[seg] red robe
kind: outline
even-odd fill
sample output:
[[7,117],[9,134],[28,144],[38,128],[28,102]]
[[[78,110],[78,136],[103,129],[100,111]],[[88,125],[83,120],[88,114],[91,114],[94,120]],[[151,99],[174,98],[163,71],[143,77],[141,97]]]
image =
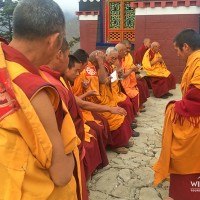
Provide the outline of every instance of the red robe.
[[142,65],[142,60],[144,55],[148,48],[145,47],[144,44],[140,46],[135,52],[133,58],[134,58],[133,61],[134,59],[134,64],[138,64]]
[[[102,138],[98,137],[99,136],[98,131],[100,131],[100,129],[98,129],[98,125],[94,124],[96,122],[90,123],[90,127],[89,134],[93,135],[90,139],[90,142],[85,141],[84,123],[82,113],[76,102],[75,98],[71,90],[69,85],[68,84],[68,89],[61,84],[60,79],[60,74],[46,67],[41,66],[41,71],[45,71],[55,78],[50,80],[55,86],[57,88],[62,99],[68,107],[68,109],[73,120],[76,128],[77,133],[80,137],[83,146],[86,151],[85,152],[85,156],[83,160],[86,180],[90,177],[93,172],[101,165],[106,166],[108,163],[108,161],[106,153],[104,144],[102,142]],[[45,73],[45,75],[49,75],[47,74]],[[100,147],[101,144],[101,149]]]
[[139,80],[137,80],[137,86],[139,90],[139,106],[142,106],[143,102],[144,104],[150,96],[150,95],[147,83],[145,79],[143,78]]

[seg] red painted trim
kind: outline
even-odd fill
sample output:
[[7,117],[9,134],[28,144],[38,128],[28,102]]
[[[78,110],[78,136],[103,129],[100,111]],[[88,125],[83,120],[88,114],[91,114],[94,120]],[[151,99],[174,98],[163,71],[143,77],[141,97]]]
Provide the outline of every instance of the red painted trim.
[[134,8],[141,8],[152,7],[150,8],[159,7],[176,7],[183,6],[187,7],[192,6],[200,6],[200,0],[183,0],[167,1],[168,0],[163,1],[159,0],[161,1],[146,1],[140,2],[134,1],[136,2],[131,2],[131,7]]

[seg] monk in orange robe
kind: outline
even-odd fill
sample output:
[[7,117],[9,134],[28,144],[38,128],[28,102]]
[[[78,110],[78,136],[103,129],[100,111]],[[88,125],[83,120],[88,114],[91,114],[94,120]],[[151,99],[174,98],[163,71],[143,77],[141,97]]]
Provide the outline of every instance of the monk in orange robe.
[[[69,58],[69,46],[66,40],[63,40],[63,43],[61,49],[48,65],[48,66],[40,66],[41,73],[49,82],[55,86],[59,93],[61,97],[63,104],[63,109],[68,109],[73,121],[74,122],[77,134],[81,140],[81,144],[79,147],[80,151],[82,175],[83,199],[86,200],[88,199],[86,184],[86,180],[88,180],[92,173],[100,166],[105,167],[108,163],[108,159],[106,154],[105,147],[102,141],[99,142],[98,134],[95,129],[85,123],[82,113],[80,109],[76,103],[75,98],[73,94],[70,89],[70,86],[67,80],[67,86],[63,80],[61,83],[60,78],[62,81],[61,74],[64,74],[67,69]],[[102,145],[101,151],[100,152],[99,144]],[[71,66],[71,61],[70,64]]]
[[[61,103],[57,92],[53,86],[41,78],[38,71],[40,65],[49,61],[49,57],[54,56],[61,46],[65,25],[64,15],[58,5],[52,1],[42,1],[22,0],[15,9],[13,17],[14,19],[14,28],[13,39],[8,46],[5,44],[0,44],[0,52],[1,68],[0,73],[1,97],[1,129],[0,133],[1,141],[0,155],[1,163],[0,168],[1,178],[0,199],[59,199],[76,199],[76,189],[75,178],[73,174],[75,164],[77,164],[78,142],[77,136],[73,134],[73,127],[69,130],[65,126],[60,127],[57,125],[55,111],[59,110]],[[63,121],[69,121],[68,114]],[[70,131],[70,137],[65,133]],[[56,15],[51,15],[53,11]]]
[[185,67],[181,83],[182,99],[178,101],[172,101],[167,105],[164,122],[162,148],[159,160],[154,166],[155,175],[154,184],[157,185],[170,174],[170,181],[169,196],[175,200],[198,200],[200,197],[199,188],[200,166],[199,158],[200,154],[199,148],[200,144],[200,78],[200,35],[192,29],[185,29],[176,36],[174,40],[174,46],[178,56],[182,57],[186,62],[186,67]]
[[[117,79],[118,80],[113,80],[111,79],[110,89],[112,93],[113,97],[119,106],[123,108],[127,111],[127,116],[130,122],[131,126],[133,130],[133,137],[135,137],[139,136],[139,132],[138,132],[133,129],[137,128],[137,120],[135,119],[135,115],[132,103],[130,99],[123,91],[124,91],[120,81]],[[109,47],[106,51],[106,53],[104,65],[106,69],[107,75],[108,76],[112,76],[112,73],[117,74],[117,67],[114,65],[115,63],[118,59],[118,52],[116,48],[114,47]]]
[[[136,81],[137,81],[137,85],[139,92],[139,111],[141,112],[146,112],[144,104],[150,96],[149,89],[148,90],[148,85],[145,79],[141,74],[139,70],[137,71],[135,71]],[[131,42],[128,40],[123,40],[122,43],[126,46],[127,54],[128,54],[127,57],[129,57],[129,63],[134,63],[135,66],[135,63],[132,56],[131,55],[130,48],[131,50]],[[144,41],[145,47],[151,44],[149,39],[145,39]]]
[[147,50],[143,58],[142,65],[144,70],[146,71],[148,79],[150,83],[153,93],[155,97],[167,98],[170,95],[169,90],[177,88],[176,87],[176,82],[174,77],[172,73],[168,70],[160,53],[159,54],[160,48],[160,46],[158,42],[154,42],[151,44],[151,48]]
[[137,71],[137,69],[134,65],[132,61],[132,57],[129,52],[129,54],[127,54],[126,46],[121,42],[115,46],[118,51],[119,55],[119,64],[121,64],[117,67],[121,67],[122,71],[122,78],[121,83],[126,94],[126,95],[130,97],[134,110],[135,115],[137,115],[137,113],[139,110],[139,91],[137,86],[137,82],[135,74],[135,71]]
[[[87,100],[94,103],[111,107],[117,106],[117,104],[113,97],[109,86],[104,82],[105,80],[109,82],[105,69],[103,59],[102,52],[96,51],[90,55],[90,61],[86,67],[76,79],[72,88],[74,92],[77,96],[80,96],[86,92],[93,90],[97,91],[100,95],[95,96],[87,97]],[[99,112],[99,114],[105,117],[108,121],[110,128],[111,132],[112,142],[111,148],[118,153],[127,153],[129,149],[125,148],[128,147],[132,144],[129,140],[132,134],[132,130],[131,130],[129,121],[124,115],[114,114],[107,112]],[[82,84],[83,81],[90,83],[85,89]],[[123,129],[127,129],[124,132]]]

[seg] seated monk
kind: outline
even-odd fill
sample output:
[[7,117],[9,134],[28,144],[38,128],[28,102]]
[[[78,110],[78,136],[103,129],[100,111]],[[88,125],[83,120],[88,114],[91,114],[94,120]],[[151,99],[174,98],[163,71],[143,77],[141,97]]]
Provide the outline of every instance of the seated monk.
[[135,65],[142,65],[142,63],[143,57],[146,51],[150,48],[151,44],[151,40],[149,38],[145,38],[142,45],[134,52],[133,60]]
[[[106,72],[103,61],[104,57],[103,52],[95,51],[90,55],[88,64],[86,67],[76,79],[72,88],[74,92],[77,96],[80,96],[86,92],[93,90],[100,94],[96,96],[87,97],[86,99],[91,102],[102,105],[106,105],[112,107],[118,106],[116,102],[113,98],[112,94],[110,90],[109,83],[110,82],[105,72]],[[124,114],[120,115],[118,114],[114,114],[107,112],[99,112],[99,114],[106,118],[108,121],[111,133],[112,143],[110,146],[112,150],[118,153],[127,153],[129,150],[125,147],[130,147],[134,144],[128,141],[132,135],[132,132],[129,121],[126,116],[126,112],[123,108]],[[90,83],[86,88],[81,84],[84,80]],[[107,80],[108,84],[105,83]]]
[[118,59],[119,63],[118,68],[119,66],[122,70],[122,74],[121,76],[122,78],[121,83],[126,94],[126,95],[130,97],[134,109],[134,113],[136,116],[139,110],[139,91],[137,86],[137,82],[135,74],[135,71],[137,71],[137,69],[133,63],[132,60],[132,56],[129,54],[127,54],[126,46],[121,42],[115,46],[118,51],[119,55]]
[[[88,93],[84,93],[84,94],[78,97],[79,96],[75,96],[77,103],[82,110],[83,115],[84,119],[85,117],[86,123],[91,123],[94,119],[97,120],[101,121],[105,130],[103,131],[102,136],[103,142],[105,146],[112,143],[112,141],[111,137],[109,133],[110,132],[109,127],[109,125],[106,119],[102,116],[97,113],[97,112],[101,112],[102,106],[97,104],[90,105],[93,103],[86,101],[82,101],[80,102],[79,98],[84,99],[89,95],[98,94],[94,91],[89,91]],[[81,66],[80,67],[76,60],[75,61],[75,66],[72,66],[69,70],[69,66],[68,65],[68,70],[71,71],[79,68],[81,69],[78,69],[79,73],[82,72],[85,67],[88,63],[89,54],[83,49],[78,49],[72,54],[81,62]],[[78,75],[76,73],[75,77],[73,77],[67,76],[67,74],[65,74],[66,76],[65,79],[66,77],[73,86],[74,82]],[[106,108],[107,110],[106,111],[113,112],[113,110],[116,110],[115,108],[113,109],[113,107],[108,107]],[[85,82],[81,82],[78,84],[82,85],[82,84],[86,86],[88,84]],[[99,108],[100,106],[100,109],[96,110],[98,105]],[[117,112],[119,112],[119,108],[120,109],[118,106]],[[77,94],[81,94],[77,91],[76,92]],[[79,88],[77,87],[76,89],[81,89],[81,87]],[[103,110],[104,112],[105,112],[105,110]]]
[[[145,78],[142,77],[140,73],[140,70],[139,70],[135,72],[137,84],[137,86],[139,90],[139,111],[141,112],[145,112],[146,110],[145,111],[145,106],[143,105],[147,100],[150,96],[150,95],[147,83],[145,79]],[[135,63],[132,56],[131,55],[130,48],[131,50],[131,42],[128,40],[123,40],[122,43],[125,44],[127,52],[128,55],[127,55],[129,62],[130,63],[134,63],[135,65]],[[148,39],[146,39],[144,45],[145,43],[145,47],[149,45],[147,44],[150,44],[150,40]]]
[[143,58],[142,64],[143,68],[147,73],[147,76],[153,92],[154,96],[158,98],[160,97],[162,98],[166,98],[170,95],[169,90],[177,88],[176,87],[176,83],[175,79],[173,75],[167,68],[161,54],[159,53],[160,49],[160,46],[158,42],[154,42],[151,44],[151,48],[147,50]]
[[[118,105],[119,106],[123,108],[127,111],[127,116],[129,120],[132,127],[132,128],[136,128],[138,124],[134,123],[135,115],[132,103],[130,99],[122,90],[121,82],[118,79],[114,81],[113,82],[111,78],[111,86],[110,84],[112,94]],[[114,64],[118,59],[118,52],[116,48],[114,47],[108,47],[106,51],[106,53],[104,65],[106,69],[107,75],[108,76],[110,76],[115,70],[116,72],[116,68]],[[139,136],[139,133],[134,130],[133,132],[133,136]]]

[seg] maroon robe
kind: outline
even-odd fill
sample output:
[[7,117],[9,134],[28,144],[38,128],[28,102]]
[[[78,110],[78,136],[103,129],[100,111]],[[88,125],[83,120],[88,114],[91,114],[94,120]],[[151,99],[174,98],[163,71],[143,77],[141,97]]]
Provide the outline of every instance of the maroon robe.
[[134,64],[138,64],[142,65],[142,60],[144,55],[148,48],[145,47],[144,44],[140,46],[135,52],[133,57],[134,59],[133,58]]
[[148,77],[148,79],[150,83],[154,96],[158,98],[161,97],[169,92],[169,90],[177,88],[176,87],[176,82],[175,78],[171,72],[170,75],[167,77]]
[[[19,52],[15,49],[9,46],[2,44],[2,46],[5,56],[6,60],[11,61],[18,63],[24,67],[28,72],[23,73],[16,77],[13,81],[15,84],[19,86],[26,95],[29,100],[42,88],[51,86],[50,87],[54,88],[54,85],[51,84],[45,80],[40,76],[39,72],[24,55]],[[56,118],[58,125],[58,129],[61,130],[64,114],[62,107],[62,102],[60,101],[59,105],[56,111]],[[81,198],[80,190],[79,184],[77,184],[77,198],[80,200]],[[77,172],[78,171],[74,170],[74,176],[76,180],[77,183],[79,183]],[[85,199],[84,198],[81,200],[88,200],[88,193]]]
[[145,103],[150,96],[150,95],[147,83],[145,79],[144,78],[140,78],[142,79],[137,80],[137,86],[139,90],[139,106],[141,107],[143,103]]
[[[81,141],[81,143],[79,147],[80,153],[80,164],[82,183],[82,194],[83,200],[88,200],[88,193],[86,183],[86,173],[93,173],[84,169],[88,166],[89,170],[95,170],[99,163],[100,158],[99,154],[98,147],[95,143],[95,141],[91,140],[91,144],[87,143],[84,142],[85,133],[84,130],[84,123],[81,117],[81,112],[78,112],[80,111],[76,109],[76,104],[73,103],[73,98],[71,98],[70,99],[68,90],[64,87],[60,81],[60,73],[56,72],[52,70],[46,66],[41,66],[40,69],[43,73],[49,80],[57,89],[61,98],[66,105],[69,111],[75,126],[77,135],[78,135]],[[92,151],[97,152],[97,157],[93,160],[91,162],[89,151],[91,151],[92,146],[94,146],[93,150]],[[95,134],[95,131],[94,133],[93,129],[91,134]]]

